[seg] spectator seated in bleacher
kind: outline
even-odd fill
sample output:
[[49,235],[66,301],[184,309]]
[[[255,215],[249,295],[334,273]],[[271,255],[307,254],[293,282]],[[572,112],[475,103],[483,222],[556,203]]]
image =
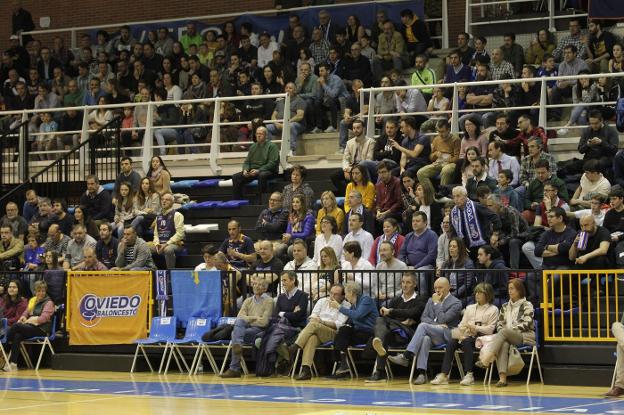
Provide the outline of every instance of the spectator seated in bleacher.
[[28,225],[27,221],[23,217],[19,215],[19,212],[17,204],[13,202],[9,202],[6,206],[6,214],[0,218],[0,224],[10,226],[12,230],[13,235],[17,238],[23,240],[28,232]]
[[598,160],[600,171],[607,171],[612,169],[613,165],[613,155],[618,151],[619,145],[619,136],[616,129],[605,122],[601,113],[599,110],[591,110],[589,116],[589,126],[582,131],[580,140],[578,146],[579,153],[583,155],[583,159],[570,163],[571,165],[566,170],[566,174],[573,174],[581,172],[584,163],[590,160]]
[[[375,186],[376,202],[376,210],[377,230],[381,229],[384,221],[389,218],[393,218],[399,220],[401,219],[401,209],[402,205],[401,190],[401,183],[399,179],[391,174],[391,168],[383,161],[378,164],[377,171],[379,180]],[[353,172],[357,171],[354,168]],[[358,176],[356,174],[354,178]]]
[[364,261],[368,262],[371,252],[374,240],[372,234],[364,229],[363,228],[363,218],[361,214],[355,212],[350,214],[348,220],[348,225],[349,231],[345,236],[343,242],[343,252],[339,259],[348,261],[346,256],[345,249],[348,242],[357,242],[360,248],[360,255],[356,255],[359,260],[360,256]]
[[608,195],[598,193],[594,193],[591,197],[590,208],[586,209],[576,210],[573,212],[567,212],[567,217],[571,219],[579,219],[587,214],[591,214],[595,219],[597,225],[602,226],[607,212],[610,208]]
[[66,251],[63,263],[63,267],[67,270],[72,270],[80,265],[83,260],[83,250],[87,247],[95,248],[96,244],[96,240],[87,234],[83,225],[75,225],[71,233],[72,237],[68,242]]
[[[344,243],[342,252],[341,269],[344,271],[354,270],[359,271],[371,271],[375,269],[363,254],[363,250],[360,244],[357,240],[351,240]],[[362,288],[365,292],[370,294],[373,286],[373,273],[348,273],[342,275],[344,281],[355,281],[360,282]]]
[[321,265],[321,251],[326,247],[331,247],[337,257],[341,257],[343,244],[343,240],[339,233],[340,230],[334,217],[326,214],[320,221],[320,228],[321,232],[317,234],[314,244],[314,261]]
[[525,53],[525,63],[529,65],[533,65],[537,66],[541,65],[546,55],[552,54],[556,46],[552,34],[546,29],[540,29],[532,40]]
[[51,213],[56,216],[56,223],[58,223],[61,229],[64,234],[71,234],[71,231],[75,223],[75,219],[73,215],[67,212],[67,207],[66,203],[63,199],[57,198],[52,201],[52,206]]
[[376,79],[380,79],[384,71],[388,71],[391,69],[401,70],[408,61],[408,57],[406,53],[404,38],[401,33],[395,30],[395,26],[390,20],[386,20],[383,24],[383,31],[377,39],[377,53],[373,60],[373,72]]
[[[444,258],[444,262],[437,269],[436,275],[445,277],[449,280],[451,293],[462,302],[465,307],[468,302],[471,291],[475,283],[474,273],[465,270],[470,270],[475,268],[474,263],[468,255],[463,239],[454,236],[449,239],[447,246],[448,253]],[[447,216],[444,220],[448,220]],[[454,271],[456,270],[462,270],[464,271]]]
[[457,236],[463,239],[467,248],[470,252],[471,259],[475,260],[477,256],[477,251],[479,247],[487,244],[490,239],[492,232],[499,231],[501,227],[501,223],[500,218],[486,207],[469,199],[466,188],[461,186],[457,186],[453,188],[452,194],[455,205],[452,209],[450,215],[452,226]]
[[153,156],[150,162],[150,167],[146,175],[152,183],[153,188],[155,192],[162,196],[164,193],[171,192],[171,175],[169,171],[164,164],[163,159],[159,156]]
[[22,215],[27,222],[30,223],[33,216],[35,216],[39,211],[38,207],[39,199],[38,195],[34,189],[30,189],[26,191],[25,196],[26,199],[23,206],[22,211]]
[[26,309],[16,323],[10,327],[7,337],[7,342],[11,347],[9,362],[4,362],[3,367],[3,371],[17,371],[17,363],[20,356],[20,348],[23,340],[33,337],[46,336],[50,335],[51,325],[51,321],[54,313],[55,307],[53,302],[47,294],[47,284],[43,280],[35,282],[35,296],[31,298]]
[[312,259],[307,256],[308,247],[306,242],[301,239],[295,239],[292,243],[292,254],[293,260],[289,261],[284,267],[284,270],[293,271],[315,270],[318,269],[318,263]]
[[512,269],[520,269],[520,261],[521,249],[523,242],[522,236],[528,229],[528,224],[519,211],[513,207],[504,205],[499,195],[491,194],[486,199],[486,204],[488,208],[498,215],[501,221],[501,228],[498,232],[493,232],[490,241],[490,245],[503,253],[508,263]]
[[313,209],[315,200],[314,199],[314,191],[309,184],[305,182],[307,175],[307,170],[305,166],[299,165],[294,165],[290,170],[290,179],[291,183],[285,186],[282,192],[282,206],[286,211],[290,211],[292,207],[292,200],[295,195],[303,196],[305,202],[304,204],[307,209]]
[[[525,210],[522,212],[523,216],[529,224],[534,223],[538,209],[545,198],[545,191],[546,183],[553,185],[556,190],[556,197],[560,198],[563,203],[569,200],[567,189],[563,180],[551,173],[549,161],[543,159],[535,162],[535,178],[529,184],[524,199]],[[551,202],[555,202],[552,206],[564,205],[558,200],[554,201],[551,193]],[[542,215],[546,213],[545,211],[540,211]]]
[[556,176],[557,172],[557,165],[553,155],[543,151],[543,144],[541,139],[537,137],[534,137],[529,139],[527,144],[528,154],[522,158],[521,162],[519,182],[518,181],[519,187],[518,186],[519,196],[524,196],[530,184],[536,177],[536,165],[538,161],[543,160],[548,161],[548,168],[551,176]]
[[372,159],[361,160],[359,164],[367,169],[370,177],[374,184],[377,182],[377,167],[382,161],[385,162],[393,175],[398,176],[400,171],[399,164],[401,160],[401,151],[392,145],[392,141],[401,142],[402,140],[398,126],[398,122],[394,118],[389,118],[384,121],[384,130],[380,136],[375,140]]
[[13,234],[12,228],[5,224],[0,225],[0,269],[3,271],[13,271],[20,270],[24,262],[24,246],[23,239],[16,238]]
[[448,330],[457,326],[461,316],[462,307],[461,302],[450,293],[450,285],[448,279],[441,277],[434,282],[434,293],[428,301],[422,314],[420,322],[404,353],[389,357],[390,362],[401,366],[408,367],[416,355],[417,359],[417,375],[414,381],[414,385],[421,385],[426,383],[426,375],[430,346],[443,344],[449,342]]
[[[422,211],[416,211],[412,217],[412,232],[408,233],[398,255],[398,259],[406,263],[409,267],[419,270],[433,270],[435,267],[435,262],[437,255],[437,244],[438,236],[428,226],[428,215]],[[429,293],[428,273],[419,273],[420,280],[418,286],[421,293]]]
[[345,220],[345,214],[343,209],[338,206],[336,198],[333,192],[329,191],[324,191],[321,196],[321,206],[317,213],[316,228],[316,234],[321,234],[322,230],[320,225],[322,220],[325,216],[332,216],[335,220],[338,227],[338,233],[341,233],[344,228]]
[[305,292],[298,288],[299,283],[297,275],[293,270],[285,271],[284,270],[280,276],[283,293],[278,296],[276,301],[272,319],[267,329],[260,338],[256,338],[257,356],[256,376],[261,377],[271,376],[276,371],[281,374],[287,374],[290,369],[287,345],[294,341],[299,332],[305,327],[309,302],[309,295]]
[[110,193],[101,186],[96,175],[89,175],[86,179],[87,190],[80,198],[80,205],[84,207],[88,216],[94,220],[98,224],[104,221],[112,221],[114,212],[112,208],[111,197]]
[[569,121],[556,133],[563,135],[567,134],[569,127],[577,125],[583,125],[587,124],[588,115],[592,107],[583,105],[600,101],[598,85],[595,79],[585,77],[581,75],[591,74],[589,70],[581,70],[578,74],[579,78],[572,88],[572,103],[577,105],[573,106]]
[[[584,61],[579,57],[577,55],[579,48],[573,44],[569,44],[563,47],[564,60],[560,64],[558,68],[558,76],[577,76],[580,71],[589,69],[585,61]],[[572,95],[572,88],[576,81],[573,80],[558,80],[552,89],[551,96],[551,105],[563,104],[563,98],[570,98]],[[549,111],[550,118],[555,121],[560,120],[561,116],[562,108],[551,108]]]
[[155,270],[156,268],[152,256],[150,248],[144,240],[138,237],[135,229],[131,227],[124,229],[124,236],[120,241],[117,250],[117,257],[115,261],[115,266],[110,270],[118,271]]
[[[381,304],[386,304],[388,300],[398,294],[397,282],[399,282],[403,272],[408,269],[407,265],[402,261],[397,259],[398,251],[390,240],[380,242],[378,252],[379,259],[376,263],[375,269],[382,272],[373,277],[378,282],[373,281],[373,287],[377,290],[376,298]],[[383,272],[394,270],[398,272]]]
[[[295,83],[288,82],[285,87],[284,91],[290,96],[290,150],[289,155],[292,156],[296,154],[297,150],[297,142],[299,135],[303,133],[305,129],[305,116],[306,104],[304,100],[297,95]],[[277,100],[275,109],[271,117],[272,120],[284,119],[285,101],[284,99]],[[275,122],[271,124],[267,124],[267,130],[271,136],[281,135],[283,139],[283,122]]]
[[176,262],[176,252],[183,250],[185,236],[184,225],[184,216],[173,208],[174,198],[171,192],[166,192],[161,195],[162,210],[161,214],[156,217],[153,227],[154,231],[154,237],[152,245],[150,247],[152,253],[164,256],[167,269],[174,269]]
[[288,218],[286,230],[282,235],[281,243],[276,248],[278,257],[285,257],[287,249],[291,245],[293,240],[300,239],[304,240],[307,243],[311,242],[315,236],[315,220],[311,210],[305,205],[305,198],[301,195],[295,195],[292,199],[292,206]]
[[524,283],[519,278],[508,281],[507,288],[510,300],[501,307],[496,329],[496,335],[486,349],[481,352],[480,359],[476,366],[485,367],[489,367],[495,360],[499,375],[499,380],[496,386],[501,387],[507,386],[507,373],[510,345],[531,345],[535,344],[534,310],[533,306],[526,298],[526,293]]
[[576,269],[608,269],[612,267],[612,262],[608,257],[611,241],[611,234],[605,227],[596,225],[593,215],[587,215],[579,219],[580,229],[569,250],[569,259],[574,262]]
[[[414,69],[411,79],[411,85],[432,85],[437,83],[436,73],[428,65],[429,58],[425,54],[416,55]],[[420,90],[426,100],[431,99],[433,92],[432,88],[422,88]],[[382,77],[381,86],[391,86],[389,81],[388,85],[384,85],[384,80]],[[379,95],[376,97],[379,102]]]
[[[382,261],[380,253],[381,245],[384,242],[388,242],[392,244],[393,248],[392,256],[397,257],[404,242],[405,238],[400,232],[399,222],[394,218],[388,218],[383,221],[382,231],[381,235],[374,240],[368,260],[373,265],[377,265]],[[395,269],[388,266],[387,269]]]
[[524,207],[520,200],[519,194],[510,184],[514,177],[512,171],[508,169],[504,169],[498,173],[497,180],[498,185],[493,194],[499,195],[504,206],[510,206],[521,212],[524,210]]
[[210,244],[203,246],[201,251],[202,255],[203,261],[194,268],[194,271],[217,271],[217,268],[215,266],[215,255],[219,252],[217,248]]
[[131,184],[126,182],[120,184],[118,197],[113,200],[113,205],[115,206],[113,223],[117,237],[121,237],[123,234],[123,230],[125,226],[131,226],[131,223],[137,218],[137,203],[134,191]]
[[431,163],[419,169],[417,173],[417,176],[420,183],[427,183],[432,187],[431,179],[440,174],[440,186],[446,186],[451,184],[455,175],[456,164],[459,159],[461,140],[457,135],[450,133],[450,123],[445,119],[437,121],[436,126],[437,135],[433,139],[431,143],[431,154],[429,156]]
[[160,214],[162,210],[160,194],[155,191],[153,183],[148,176],[140,180],[140,187],[136,195],[136,208],[137,210],[135,219],[132,221],[131,226],[135,228],[137,234],[141,237],[145,236],[145,231],[149,228],[151,228],[156,216]]
[[261,211],[255,226],[255,229],[261,233],[261,239],[268,240],[275,244],[280,242],[283,234],[286,230],[288,219],[288,210],[283,207],[283,195],[279,192],[273,192],[269,197],[269,206]]
[[256,278],[263,278],[269,283],[269,289],[271,293],[277,293],[279,281],[279,276],[284,268],[283,261],[274,255],[273,245],[270,241],[262,240],[257,243],[257,250],[258,258],[256,262],[251,265],[250,269],[257,272],[255,275]]
[[58,219],[52,211],[51,199],[47,198],[41,198],[38,203],[38,212],[30,218],[29,227],[35,227],[42,234],[46,234],[51,226],[54,224],[57,224]]
[[224,240],[219,249],[219,251],[226,255],[229,262],[235,267],[239,269],[249,268],[249,264],[254,262],[257,257],[255,251],[253,242],[251,238],[243,234],[240,223],[235,220],[230,220],[227,225],[228,237]]
[[27,239],[27,244],[24,250],[24,267],[21,269],[24,271],[33,271],[39,269],[44,259],[45,252],[44,248],[40,246],[39,242],[35,234],[29,234],[26,239]]
[[611,234],[611,242],[612,249],[615,255],[616,264],[621,265],[624,260],[622,253],[624,249],[624,191],[621,186],[617,185],[612,187],[609,196],[611,208],[605,213],[603,225]]
[[609,71],[609,61],[613,56],[613,47],[617,40],[612,32],[602,30],[602,24],[598,19],[588,20],[588,30],[589,38],[586,44],[587,54],[587,58],[585,62],[595,74],[597,72],[605,73]]
[[56,223],[50,226],[50,227],[47,233],[47,238],[43,246],[46,252],[51,251],[56,252],[58,256],[62,259],[66,253],[68,244],[71,238],[61,232],[59,227]]
[[496,178],[488,176],[487,163],[484,157],[479,157],[471,162],[473,177],[468,180],[466,186],[469,198],[474,201],[478,201],[478,189],[482,187],[486,187],[492,192],[497,188],[497,182]]
[[[0,298],[0,307],[3,311],[3,318],[7,318],[7,325],[9,328],[18,322],[19,319],[26,310],[29,301],[23,297],[23,291],[21,281],[14,279],[7,284],[6,291]],[[4,367],[4,363],[0,362],[0,366]]]
[[487,283],[479,283],[474,290],[474,296],[475,302],[467,307],[464,311],[462,319],[457,328],[453,329],[445,351],[441,370],[431,382],[434,385],[441,385],[448,384],[448,380],[456,350],[460,347],[463,353],[463,367],[465,374],[460,383],[463,386],[472,386],[474,383],[474,375],[473,373],[475,345],[476,339],[480,336],[493,334],[495,330],[499,317],[499,309],[493,304],[494,298],[494,292],[492,286]]
[[584,163],[583,167],[584,173],[581,177],[579,185],[570,199],[570,203],[571,210],[587,209],[591,207],[591,197],[595,194],[608,195],[611,189],[611,185],[606,177],[603,177],[601,163],[597,160],[589,160]]
[[98,260],[95,247],[88,246],[83,249],[83,254],[82,261],[73,268],[74,270],[79,271],[104,271],[109,270],[107,266]]
[[344,314],[340,313],[339,309],[331,306],[332,301],[334,301],[344,308],[350,308],[351,304],[345,300],[345,290],[343,286],[339,284],[335,284],[331,287],[329,296],[323,298],[317,301],[308,319],[308,323],[298,335],[296,340],[288,349],[291,362],[291,366],[298,351],[302,350],[301,370],[300,374],[295,377],[296,380],[310,380],[312,377],[312,366],[314,362],[314,356],[316,348],[321,344],[334,340],[337,332],[348,321],[348,316]]
[[357,282],[349,281],[344,285],[345,297],[346,301],[351,305],[347,307],[334,299],[330,301],[329,307],[338,310],[340,314],[345,315],[353,323],[348,325],[343,325],[339,327],[335,335],[333,348],[334,350],[334,362],[338,363],[336,370],[331,377],[335,379],[340,379],[349,376],[350,370],[348,360],[347,351],[348,347],[368,342],[372,336],[376,319],[379,315],[374,299],[364,293],[362,285]]
[[239,200],[243,198],[243,193],[244,185],[254,180],[258,180],[258,188],[261,194],[266,193],[268,185],[268,181],[278,173],[279,165],[279,150],[273,142],[267,140],[267,129],[261,126],[256,129],[256,142],[250,146],[249,151],[243,164],[243,171],[232,175],[233,191],[233,198]]
[[479,269],[490,270],[490,272],[475,273],[475,279],[476,283],[486,282],[493,286],[495,298],[493,302],[496,306],[501,306],[507,298],[506,284],[508,280],[508,272],[504,271],[508,268],[499,250],[489,245],[484,245],[478,248],[477,260]]
[[345,99],[343,111],[343,118],[339,123],[339,148],[345,148],[349,137],[349,129],[351,129],[352,124],[355,119],[365,119],[369,110],[368,105],[369,100],[368,93],[363,93],[363,102],[359,91],[364,87],[360,79],[354,79],[351,85],[351,91],[346,99]]
[[517,158],[506,154],[504,150],[504,144],[497,141],[488,143],[488,155],[489,159],[488,176],[496,179],[501,172],[506,169],[511,170],[513,179],[510,184],[513,188],[519,186],[520,169],[520,165]]
[[430,55],[433,49],[433,43],[427,30],[425,23],[409,9],[403,9],[400,13],[401,21],[403,25],[401,32],[405,40],[405,43],[408,56],[407,60],[410,67],[416,55],[423,54]]
[[225,340],[229,337],[231,338],[232,356],[229,369],[220,376],[223,378],[237,378],[241,376],[241,369],[240,362],[242,355],[242,346],[252,344],[255,340],[257,335],[263,331],[269,324],[273,314],[274,302],[272,298],[266,293],[268,285],[268,281],[261,279],[257,279],[252,283],[253,291],[253,296],[248,297],[243,303],[239,311],[234,325],[226,328],[232,335],[228,335],[214,336],[225,329],[222,325],[206,333],[202,337],[203,341]]
[[[375,143],[373,139],[365,135],[365,129],[363,121],[356,119],[352,124],[353,138],[347,141],[346,148],[339,151],[343,152],[342,171],[337,171],[331,175],[332,182],[336,188],[339,195],[344,194],[348,186],[347,184],[353,180],[351,176],[352,171],[361,161],[373,159],[373,154]],[[368,171],[364,168],[359,171],[362,172],[362,180],[365,176],[367,180],[362,185],[361,189],[357,188],[362,194],[365,200],[364,204],[371,210],[374,200],[374,184],[370,183],[370,190],[373,194],[371,198],[368,193],[363,192],[369,182]],[[345,211],[348,211],[348,203],[345,201]]]

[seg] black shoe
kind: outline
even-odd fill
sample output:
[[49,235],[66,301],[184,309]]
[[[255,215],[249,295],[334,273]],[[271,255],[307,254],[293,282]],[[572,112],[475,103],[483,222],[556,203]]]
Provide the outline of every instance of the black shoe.
[[346,374],[344,373],[349,374],[350,372],[350,370],[348,364],[342,362],[336,370],[335,373],[337,375]]
[[329,379],[337,380],[342,379],[350,378],[350,374],[347,370],[347,372],[339,373],[337,372],[327,377]]
[[375,371],[372,376],[365,380],[365,383],[371,383],[384,382],[387,380],[385,376],[382,372],[378,371]]
[[289,376],[290,372],[290,366],[288,361],[286,360],[281,360],[278,364],[276,368],[276,373],[281,376]]
[[301,381],[306,380],[310,380],[312,379],[312,375],[311,370],[309,366],[302,366],[302,368],[301,373],[296,376],[294,380]]

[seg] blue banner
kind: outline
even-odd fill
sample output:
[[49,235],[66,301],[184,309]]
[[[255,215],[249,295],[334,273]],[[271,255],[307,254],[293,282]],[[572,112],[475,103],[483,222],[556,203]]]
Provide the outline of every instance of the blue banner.
[[590,0],[589,3],[588,12],[589,18],[604,19],[620,19],[624,18],[624,1],[620,0]]
[[197,317],[209,319],[215,323],[222,315],[222,294],[221,273],[218,271],[203,271],[197,272],[189,270],[173,270],[171,273],[171,281],[174,315],[181,321],[184,328],[188,319],[192,317]]
[[[395,23],[397,30],[400,26],[400,12],[404,9],[410,9],[423,20],[424,18],[424,0],[416,0],[392,3],[349,5],[335,6],[326,8],[332,17],[332,24],[344,28],[349,15],[356,15],[365,28],[370,29],[375,22],[377,11],[384,10],[388,18]],[[303,25],[310,34],[312,27],[319,25],[318,12],[323,8],[311,8],[306,10],[286,11],[275,16],[267,16],[251,14],[243,14],[233,20],[238,33],[241,24],[245,22],[251,23],[253,32],[259,34],[266,31],[276,39],[280,38],[280,32],[288,28],[288,16],[292,14],[298,15]],[[162,27],[168,28],[173,39],[179,39],[185,32],[186,21],[169,22],[159,23],[130,25],[132,36],[139,41],[143,42],[147,40],[147,32]],[[209,30],[213,30],[220,34],[222,24],[213,24],[190,20],[196,23],[197,29],[202,35]],[[91,34],[94,38],[97,30],[93,30]]]

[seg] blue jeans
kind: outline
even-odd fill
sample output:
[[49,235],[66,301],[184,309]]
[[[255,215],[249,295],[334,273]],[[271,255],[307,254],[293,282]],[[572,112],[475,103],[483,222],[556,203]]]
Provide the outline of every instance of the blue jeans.
[[[194,137],[191,129],[186,129],[183,134],[176,137],[177,144],[181,145],[186,144],[195,144]],[[198,152],[197,146],[190,147],[182,147],[178,148],[178,154],[184,154],[190,151],[193,154],[197,154]]]
[[[297,140],[298,136],[302,133],[304,129],[303,125],[297,122],[290,122],[290,148],[294,153],[296,150]],[[266,127],[271,137],[279,135],[281,139],[282,130],[278,130],[275,124],[267,124]]]
[[351,128],[352,122],[348,122],[343,119],[339,123],[339,145],[340,149],[345,149],[346,147],[347,142],[349,138],[349,129]]
[[439,345],[447,342],[445,335],[446,329],[438,325],[427,323],[420,323],[414,335],[410,341],[406,349],[417,356],[417,369],[426,370],[429,352],[431,345]]
[[[257,334],[264,330],[262,328],[250,326],[247,322],[242,319],[237,318],[235,322],[231,337],[232,344],[249,344],[253,342]],[[230,370],[241,371],[240,361],[240,357],[233,353],[232,354],[232,359],[230,365]]]
[[161,156],[167,154],[167,149],[163,147],[166,143],[171,141],[178,140],[178,134],[177,130],[170,128],[166,128],[162,129],[154,129],[154,136],[159,146],[158,150]]

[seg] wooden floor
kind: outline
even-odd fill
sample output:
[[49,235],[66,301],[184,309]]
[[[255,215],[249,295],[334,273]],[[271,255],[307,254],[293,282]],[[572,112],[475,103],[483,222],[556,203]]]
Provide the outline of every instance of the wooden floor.
[[0,411],[24,414],[100,414],[129,415],[156,414],[194,414],[205,413],[225,415],[233,414],[286,415],[312,414],[331,415],[432,414],[527,414],[570,414],[574,413],[597,414],[624,414],[624,400],[601,399],[606,388],[546,386],[533,383],[528,389],[524,384],[516,383],[506,388],[485,387],[481,384],[466,388],[455,383],[445,386],[409,386],[405,379],[379,384],[365,384],[362,380],[336,381],[320,379],[310,382],[295,382],[287,378],[259,379],[253,376],[226,381],[209,374],[192,377],[176,374],[166,376],[104,372],[78,372],[43,370],[37,372],[24,370],[13,374],[0,374]]

